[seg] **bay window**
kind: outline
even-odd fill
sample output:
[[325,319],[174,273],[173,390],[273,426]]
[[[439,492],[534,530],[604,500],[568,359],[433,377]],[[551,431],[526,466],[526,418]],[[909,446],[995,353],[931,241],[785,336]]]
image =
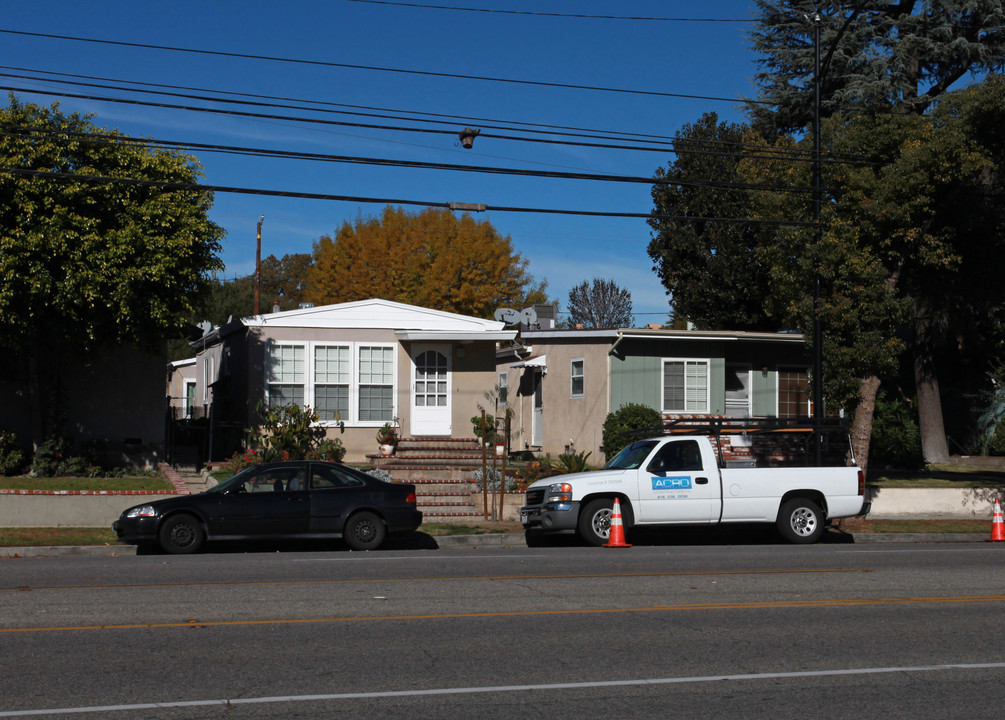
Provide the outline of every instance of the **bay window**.
[[321,423],[344,422],[348,425],[378,425],[393,420],[396,391],[396,345],[350,343],[338,344],[313,341],[300,343],[270,342],[266,345],[265,371],[266,381],[266,403],[270,408],[293,404],[310,406],[317,412]]

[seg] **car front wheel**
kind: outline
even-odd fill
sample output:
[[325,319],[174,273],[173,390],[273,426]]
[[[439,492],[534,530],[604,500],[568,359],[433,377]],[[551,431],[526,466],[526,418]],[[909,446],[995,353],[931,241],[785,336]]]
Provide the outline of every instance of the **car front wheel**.
[[343,537],[347,545],[354,550],[373,550],[378,548],[383,542],[386,535],[386,528],[382,519],[372,512],[361,512],[352,516],[346,524]]
[[613,511],[613,500],[608,498],[600,498],[590,502],[582,509],[579,520],[578,531],[581,538],[590,545],[600,546],[608,542]]
[[169,517],[162,525],[159,532],[159,544],[166,552],[174,554],[189,554],[197,552],[202,546],[205,539],[205,535],[200,520],[190,515],[181,514]]

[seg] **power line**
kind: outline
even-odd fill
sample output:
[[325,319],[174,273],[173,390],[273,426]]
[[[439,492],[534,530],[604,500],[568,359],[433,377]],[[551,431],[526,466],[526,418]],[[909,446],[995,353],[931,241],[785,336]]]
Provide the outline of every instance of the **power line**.
[[[202,107],[69,92],[0,85],[0,90],[30,94],[83,99],[157,108],[209,113],[230,116],[357,128],[456,136],[456,131],[414,127],[343,121],[296,116]],[[480,137],[523,142],[566,145],[580,147],[666,153],[678,153],[676,146],[649,146],[591,142],[485,133]],[[759,149],[760,153],[726,153],[711,150],[707,151],[683,149],[679,152],[717,156],[728,154],[739,158],[788,160],[795,162],[810,162],[813,158],[802,151],[777,150],[769,147],[751,146]],[[842,160],[829,159],[825,162],[850,162]],[[296,108],[304,111],[310,108]]]
[[[676,140],[669,136],[618,130],[611,130],[488,118],[330,102],[321,100],[257,94],[170,84],[156,83],[0,65],[0,69],[31,73],[35,75],[26,75],[0,72],[0,77],[6,77],[130,92],[173,96],[217,102],[307,110],[318,112],[388,118],[443,124],[481,123],[485,127],[558,135],[612,139],[608,136],[622,136],[614,139],[664,142],[678,154],[691,152],[680,145],[721,146],[747,148],[793,156],[804,155],[809,159],[812,152],[791,148],[776,148],[759,144],[711,140]],[[236,100],[179,93],[143,90],[120,85],[134,85],[171,90],[180,90],[246,98],[282,101],[296,105]],[[395,114],[390,116],[358,112],[354,110],[368,110]],[[78,79],[73,81],[36,77],[36,75]],[[94,80],[117,85],[82,82],[78,80]],[[406,113],[425,117],[398,117]],[[504,123],[502,128],[484,123]],[[330,110],[326,108],[349,108],[353,110]],[[323,108],[302,107],[303,105],[319,105]]]
[[148,147],[152,145],[181,149],[258,157],[420,169],[467,172],[554,179],[581,180],[708,188],[735,191],[759,191],[809,193],[814,189],[808,186],[730,183],[696,180],[671,179],[663,177],[631,176],[595,173],[580,173],[469,165],[328,154],[276,149],[257,148],[149,138],[139,138],[118,134],[114,135],[95,133],[58,131],[53,132],[13,126],[0,125],[0,136],[17,137],[41,136],[58,138],[73,137],[87,143],[109,145],[120,143],[136,146]]
[[615,20],[623,21],[670,22],[727,23],[751,23],[752,19],[710,18],[699,18],[677,17],[596,15],[572,13],[563,13],[457,7],[408,2],[399,2],[388,0],[345,0],[350,2],[452,11],[534,16],[581,19]]
[[[422,200],[368,197],[211,185],[104,176],[64,173],[18,168],[0,167],[0,172],[23,176],[47,179],[110,184],[119,184],[175,190],[203,192],[218,192],[238,194],[389,205],[408,205],[454,209],[460,204],[453,202],[427,201]],[[499,206],[480,204],[476,208],[464,207],[459,209],[475,209],[482,211],[618,218],[655,219],[684,222],[715,222],[767,226],[816,227],[814,222],[717,217],[677,216],[648,213],[638,213],[510,206]]]
[[[435,122],[455,125],[463,123],[503,123],[509,126],[524,126],[532,131],[549,132],[555,130],[626,136],[658,141],[673,142],[671,137],[652,134],[538,123],[532,123],[513,120],[503,120],[473,116],[455,115],[350,104],[310,99],[284,97],[178,85],[155,83],[50,71],[1,65],[1,69],[86,80],[96,80],[104,82],[207,93],[247,98],[282,101],[289,103],[309,104],[327,107],[395,113],[395,117],[406,113],[427,117],[407,118],[419,122]],[[31,75],[19,75],[11,73],[0,73],[1,76],[67,84],[91,86],[106,89],[126,90],[130,92],[141,92],[133,88],[62,81]],[[323,109],[286,105],[271,105],[279,107],[306,109],[324,113]],[[339,110],[327,111],[346,114],[363,114]],[[226,102],[219,98],[206,98],[215,102]],[[159,93],[155,94],[170,95],[174,93]],[[257,104],[249,102],[244,104]]]
[[[0,33],[77,42],[203,55],[306,65],[444,78],[455,80],[469,80],[553,88],[583,90],[624,94],[737,103],[743,99],[653,91],[530,80],[429,71],[425,71],[335,62],[231,52],[121,41],[4,29],[0,29]],[[749,103],[768,104],[763,101],[745,100]]]

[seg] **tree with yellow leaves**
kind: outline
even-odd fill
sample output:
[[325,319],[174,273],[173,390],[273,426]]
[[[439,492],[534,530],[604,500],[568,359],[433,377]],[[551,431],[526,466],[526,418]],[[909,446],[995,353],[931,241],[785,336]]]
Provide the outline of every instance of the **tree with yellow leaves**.
[[429,208],[414,214],[388,205],[379,218],[358,218],[354,224],[344,223],[334,238],[323,236],[313,245],[313,264],[307,274],[307,299],[317,304],[339,303],[371,298],[381,298],[450,312],[489,318],[498,307],[519,307],[548,302],[545,280],[537,284],[527,270],[528,261],[514,251],[510,238],[501,236],[488,221],[477,221],[467,214],[457,217],[450,210]]

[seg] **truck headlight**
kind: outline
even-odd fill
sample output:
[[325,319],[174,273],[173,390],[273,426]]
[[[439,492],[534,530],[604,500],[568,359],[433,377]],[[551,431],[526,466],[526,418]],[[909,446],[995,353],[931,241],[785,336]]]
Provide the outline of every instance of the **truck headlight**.
[[153,517],[157,514],[156,510],[153,506],[148,504],[148,505],[137,506],[127,511],[126,516],[128,518]]
[[572,496],[572,486],[568,483],[555,483],[548,487],[546,503],[566,503],[571,502]]

